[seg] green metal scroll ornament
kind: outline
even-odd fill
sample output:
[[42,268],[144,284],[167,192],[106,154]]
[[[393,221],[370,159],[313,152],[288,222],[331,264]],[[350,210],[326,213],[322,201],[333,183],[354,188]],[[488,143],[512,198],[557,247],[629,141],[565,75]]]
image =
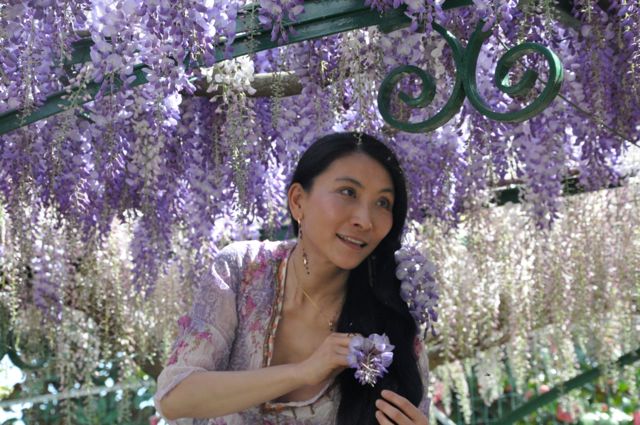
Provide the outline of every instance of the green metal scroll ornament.
[[479,94],[476,81],[477,63],[482,45],[492,32],[483,30],[486,22],[480,21],[470,40],[466,49],[462,48],[459,41],[453,35],[436,23],[432,27],[444,37],[451,49],[456,68],[456,78],[451,95],[442,109],[433,116],[422,122],[403,121],[393,116],[391,109],[394,90],[401,79],[407,75],[417,75],[422,82],[422,91],[418,97],[414,98],[403,92],[398,93],[398,99],[411,108],[422,108],[430,104],[435,95],[435,83],[430,75],[418,67],[407,65],[396,68],[390,72],[381,84],[378,97],[378,105],[381,115],[388,124],[405,132],[418,133],[432,131],[444,124],[460,111],[464,98],[468,97],[471,104],[482,114],[493,120],[507,122],[521,122],[527,120],[543,111],[555,98],[559,92],[564,78],[562,63],[556,54],[544,46],[534,43],[523,43],[508,50],[498,61],[495,76],[495,83],[499,90],[513,98],[524,97],[532,90],[538,78],[538,73],[528,68],[517,83],[509,85],[509,72],[519,59],[528,54],[538,53],[544,56],[549,66],[549,77],[542,92],[528,105],[520,110],[501,112],[493,111],[486,103]]
[[522,43],[508,50],[498,62],[495,75],[495,83],[501,91],[512,97],[521,97],[529,93],[538,79],[538,73],[531,69],[527,69],[518,83],[508,86],[509,71],[517,62],[521,58],[527,54],[538,53],[544,56],[549,66],[549,78],[539,96],[531,103],[521,110],[511,111],[502,113],[493,111],[483,100],[479,95],[476,83],[476,74],[477,62],[481,47],[484,41],[491,35],[491,31],[483,31],[484,22],[480,21],[470,40],[465,53],[464,82],[464,87],[470,102],[479,112],[493,120],[508,122],[521,122],[527,120],[543,111],[555,98],[559,92],[564,78],[563,66],[558,56],[549,49],[537,43]]
[[16,345],[16,338],[13,331],[9,331],[8,337],[10,346],[7,353],[12,363],[17,367],[24,370],[34,370],[42,368],[52,356],[52,352],[47,342],[43,339],[39,345],[38,343],[38,353],[31,353],[36,355],[37,357],[33,359],[24,359],[24,353]]
[[35,335],[26,335],[20,336],[16,335],[15,329],[11,329],[9,309],[0,303],[0,359],[6,354],[14,365],[23,370],[34,370],[42,368],[52,356],[52,350],[45,338],[39,338],[38,343],[31,340],[29,349],[21,349],[19,341],[22,340],[33,339]]
[[413,108],[423,108],[433,101],[436,91],[436,85],[432,76],[416,66],[407,65],[396,68],[386,77],[381,84],[378,95],[378,108],[383,118],[392,126],[401,130],[414,133],[419,133],[433,131],[447,122],[459,112],[465,97],[462,78],[460,71],[463,65],[463,49],[458,40],[449,32],[438,24],[434,23],[433,28],[444,37],[451,49],[456,67],[456,78],[450,98],[441,110],[432,117],[424,121],[416,123],[410,122],[404,122],[394,117],[391,111],[391,106],[394,89],[399,81],[406,75],[415,74],[422,80],[422,91],[419,96],[415,98],[401,91],[398,96],[404,103]]

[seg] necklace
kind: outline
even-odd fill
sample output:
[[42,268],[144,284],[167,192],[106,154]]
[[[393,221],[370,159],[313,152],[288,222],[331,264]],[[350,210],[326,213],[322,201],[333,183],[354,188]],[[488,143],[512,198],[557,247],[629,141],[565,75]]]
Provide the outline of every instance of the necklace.
[[335,330],[335,318],[332,320],[327,317],[322,310],[305,290],[300,281],[298,275],[297,268],[295,263],[295,259],[292,258],[293,265],[294,269],[294,274],[296,278],[296,285],[301,289],[303,294],[318,312],[327,322],[329,326],[329,331],[334,332]]

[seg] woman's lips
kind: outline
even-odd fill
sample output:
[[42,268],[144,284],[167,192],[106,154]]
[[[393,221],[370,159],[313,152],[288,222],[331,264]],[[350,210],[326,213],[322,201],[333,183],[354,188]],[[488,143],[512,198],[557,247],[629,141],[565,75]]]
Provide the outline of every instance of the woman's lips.
[[337,235],[339,240],[352,249],[357,250],[359,251],[363,249],[367,244],[363,242],[361,243],[356,243],[349,240],[342,235],[338,234]]

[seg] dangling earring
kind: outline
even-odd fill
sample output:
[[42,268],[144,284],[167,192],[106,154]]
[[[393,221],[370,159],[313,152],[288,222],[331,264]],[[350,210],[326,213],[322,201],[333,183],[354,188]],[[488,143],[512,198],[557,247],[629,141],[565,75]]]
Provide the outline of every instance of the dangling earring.
[[304,267],[307,275],[310,275],[308,256],[307,255],[302,242],[303,237],[301,221],[299,218],[298,223],[299,230],[298,233],[298,238],[300,242],[302,250],[303,262]]

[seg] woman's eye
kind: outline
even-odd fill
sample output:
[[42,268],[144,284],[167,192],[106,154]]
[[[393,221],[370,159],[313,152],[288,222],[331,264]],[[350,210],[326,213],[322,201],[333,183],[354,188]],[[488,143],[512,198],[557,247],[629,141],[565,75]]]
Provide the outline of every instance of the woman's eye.
[[347,196],[353,197],[355,196],[355,192],[353,189],[349,188],[345,188],[340,191],[341,194],[343,194]]
[[384,198],[379,200],[378,204],[382,207],[386,209],[391,210],[392,206],[390,201]]

